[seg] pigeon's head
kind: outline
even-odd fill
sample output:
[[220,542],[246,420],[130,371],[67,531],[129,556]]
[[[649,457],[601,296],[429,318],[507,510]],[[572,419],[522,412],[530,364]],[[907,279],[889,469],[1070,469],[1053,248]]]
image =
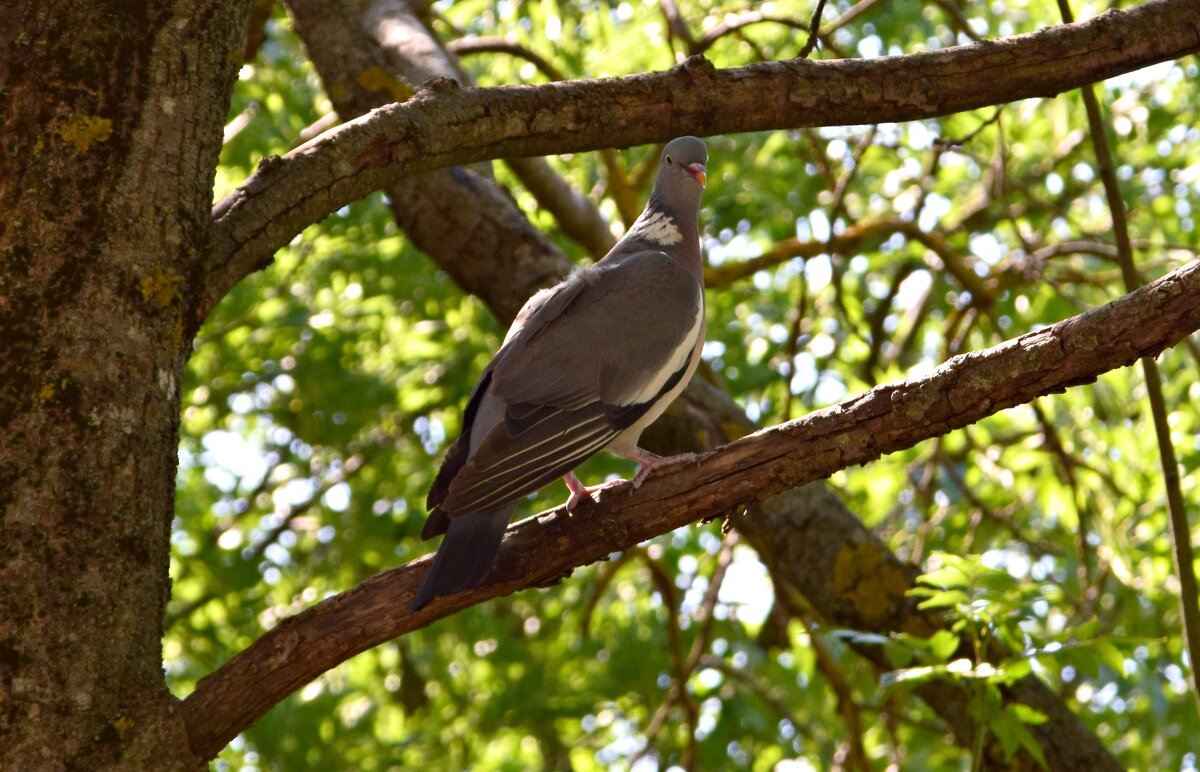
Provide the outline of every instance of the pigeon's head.
[[707,163],[708,157],[706,145],[701,139],[691,136],[683,136],[675,139],[668,143],[662,153],[656,187],[662,193],[668,196],[673,192],[686,193],[694,193],[706,186]]

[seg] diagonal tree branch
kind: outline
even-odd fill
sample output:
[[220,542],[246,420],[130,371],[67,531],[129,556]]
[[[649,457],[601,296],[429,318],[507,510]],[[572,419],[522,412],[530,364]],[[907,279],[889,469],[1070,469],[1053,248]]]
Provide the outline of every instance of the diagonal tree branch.
[[1195,261],[1105,306],[985,350],[954,357],[929,375],[877,388],[832,408],[756,433],[705,455],[703,463],[651,477],[636,493],[619,487],[587,511],[570,518],[559,508],[531,517],[510,528],[488,585],[451,597],[438,599],[414,615],[407,612],[429,557],[381,574],[280,624],[201,682],[182,705],[193,752],[207,759],[294,689],[355,654],[479,602],[523,588],[551,583],[580,566],[697,520],[723,516],[778,493],[967,425],[1003,409],[1092,380],[1104,372],[1158,353],[1200,327],[1200,261]]
[[685,132],[704,135],[771,129],[897,121],[937,116],[1037,96],[1046,96],[1200,50],[1200,22],[1193,0],[1151,0],[1132,9],[1107,12],[1090,20],[997,41],[904,56],[864,60],[771,62],[720,71],[697,57],[668,72],[527,86],[461,89],[451,81],[434,81],[406,103],[386,106],[331,131],[280,158],[266,159],[244,185],[214,206],[214,246],[202,274],[207,278],[198,312],[202,316],[245,275],[268,264],[274,252],[310,224],[385,184],[416,172],[503,157],[522,157],[605,148],[618,136],[628,145],[662,141]]

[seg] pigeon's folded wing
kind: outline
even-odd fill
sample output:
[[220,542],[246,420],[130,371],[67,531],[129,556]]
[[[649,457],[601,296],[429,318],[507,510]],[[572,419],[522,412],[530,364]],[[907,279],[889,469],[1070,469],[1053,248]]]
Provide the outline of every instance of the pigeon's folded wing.
[[494,360],[486,389],[504,405],[504,416],[475,447],[454,478],[439,508],[451,517],[522,497],[570,470],[602,448],[667,394],[687,369],[703,327],[704,305],[700,282],[668,255],[655,251],[644,251],[610,258],[580,273],[537,302]]

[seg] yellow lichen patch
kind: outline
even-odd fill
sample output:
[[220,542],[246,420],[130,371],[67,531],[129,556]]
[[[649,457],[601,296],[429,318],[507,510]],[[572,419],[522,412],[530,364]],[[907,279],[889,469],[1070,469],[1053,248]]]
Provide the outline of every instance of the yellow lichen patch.
[[45,405],[54,399],[57,394],[66,389],[69,383],[69,378],[64,377],[57,381],[50,381],[45,383],[38,389],[37,400],[40,405]]
[[373,92],[387,92],[395,102],[402,102],[408,99],[412,94],[411,90],[401,81],[381,67],[375,66],[364,70],[357,78],[358,86]]
[[166,308],[177,302],[180,298],[180,288],[183,278],[179,275],[156,272],[139,278],[139,288],[145,302],[152,303],[160,308]]
[[112,121],[106,118],[84,115],[70,116],[58,126],[57,133],[61,138],[72,146],[76,154],[86,153],[95,144],[106,141],[112,136]]
[[126,716],[122,716],[114,721],[112,725],[116,731],[119,738],[123,741],[135,724],[134,720]]
[[866,541],[841,548],[836,556],[834,570],[834,585],[839,595],[851,601],[856,612],[868,623],[874,623],[884,620],[903,600],[908,587],[908,578],[901,567],[888,559],[886,552],[873,542]]

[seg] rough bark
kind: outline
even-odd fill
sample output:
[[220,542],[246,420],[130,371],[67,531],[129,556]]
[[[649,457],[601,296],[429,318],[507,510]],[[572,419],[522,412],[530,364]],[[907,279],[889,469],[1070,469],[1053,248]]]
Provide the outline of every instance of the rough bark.
[[346,124],[280,158],[267,159],[245,184],[214,208],[217,239],[208,268],[207,300],[213,304],[245,275],[269,263],[272,254],[302,230],[334,210],[409,174],[496,158],[538,156],[611,147],[615,138],[628,145],[664,141],[682,134],[708,135],[758,130],[897,121],[932,117],[1032,97],[1050,95],[1200,50],[1200,17],[1195,12],[1195,0],[1151,0],[1131,9],[1107,12],[1091,20],[1006,39],[919,54],[864,60],[771,62],[720,71],[697,57],[668,72],[527,86],[463,89],[449,79],[436,80],[403,104],[388,105]]
[[[1091,380],[1102,373],[1155,354],[1200,327],[1200,261],[1196,261],[1108,305],[982,351],[956,356],[928,376],[877,388],[834,407],[750,435],[705,455],[701,465],[680,467],[652,477],[635,493],[627,485],[611,489],[588,511],[570,518],[561,507],[533,516],[510,528],[487,585],[433,602],[414,614],[407,613],[430,556],[377,576],[280,624],[201,682],[184,703],[191,744],[196,754],[209,757],[291,691],[354,654],[479,602],[524,588],[552,583],[572,570],[697,520],[733,515],[778,493],[966,425],[1008,407]],[[871,612],[859,608],[866,629],[892,629],[904,603],[905,576],[890,580],[852,563],[846,581],[873,581],[880,585],[862,596]]]
[[169,591],[168,564],[177,446],[180,381],[195,317],[185,305],[200,284],[195,274],[209,240],[212,181],[232,82],[238,65],[246,2],[212,2],[199,11],[190,3],[21,0],[7,5],[0,43],[0,212],[0,553],[0,766],[11,770],[193,767],[176,699],[167,692],[161,666],[161,619]]

